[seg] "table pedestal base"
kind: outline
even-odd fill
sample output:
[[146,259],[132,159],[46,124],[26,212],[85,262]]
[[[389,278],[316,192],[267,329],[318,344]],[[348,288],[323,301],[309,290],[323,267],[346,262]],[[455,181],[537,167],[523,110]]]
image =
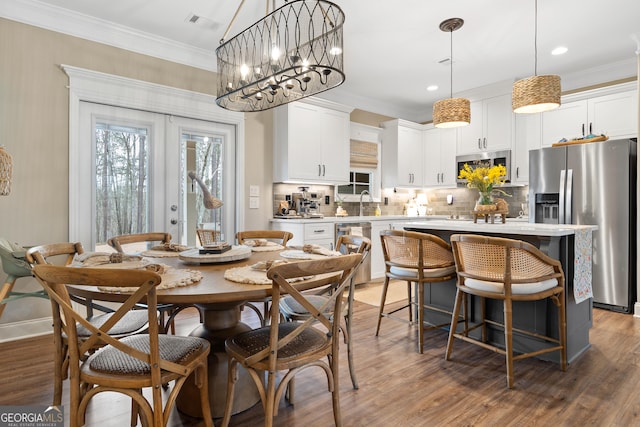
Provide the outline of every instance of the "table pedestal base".
[[[211,409],[214,419],[223,417],[226,400],[228,357],[225,351],[224,344],[226,338],[253,329],[240,321],[242,303],[229,303],[225,304],[211,304],[197,305],[203,313],[204,323],[189,334],[206,339],[211,343],[211,350],[208,359],[209,392]],[[235,414],[250,408],[260,401],[260,397],[254,382],[245,369],[238,365],[238,380],[235,390],[233,409]],[[191,376],[185,383],[177,399],[177,408],[182,412],[193,417],[202,417],[199,392]]]

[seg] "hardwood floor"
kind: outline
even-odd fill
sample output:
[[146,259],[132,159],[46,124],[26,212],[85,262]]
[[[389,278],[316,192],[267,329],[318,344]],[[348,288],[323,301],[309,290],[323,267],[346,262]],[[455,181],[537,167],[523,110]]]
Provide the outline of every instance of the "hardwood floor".
[[[388,319],[383,319],[380,336],[374,337],[377,308],[357,301],[353,331],[356,366],[360,389],[352,390],[346,359],[346,346],[342,348],[340,363],[341,375],[340,385],[342,415],[344,426],[499,426],[559,425],[564,426],[628,426],[640,424],[640,319],[627,315],[594,309],[594,325],[591,331],[592,347],[564,373],[554,364],[533,359],[515,362],[515,389],[507,390],[503,357],[459,340],[454,343],[453,361],[444,361],[444,354],[447,336],[445,331],[426,332],[424,355],[416,352],[416,328]],[[50,404],[52,396],[52,344],[50,335],[0,345],[0,405]],[[296,403],[294,407],[281,404],[274,426],[333,426],[331,398],[320,370],[310,369],[301,373],[296,379]],[[129,419],[129,399],[111,394],[94,400],[90,407],[88,426],[127,426]],[[260,404],[232,418],[232,426],[253,426],[262,424],[263,412]],[[195,311],[188,310],[177,321],[178,333],[188,333],[198,321]],[[171,426],[197,426],[203,423],[174,411]],[[62,402],[68,402],[68,382]],[[249,322],[254,323],[253,315],[247,311]]]

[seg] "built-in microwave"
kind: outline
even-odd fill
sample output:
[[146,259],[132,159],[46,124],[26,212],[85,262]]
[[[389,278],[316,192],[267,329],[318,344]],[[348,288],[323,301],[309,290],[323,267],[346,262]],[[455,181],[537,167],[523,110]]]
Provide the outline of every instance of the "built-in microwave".
[[[461,155],[456,157],[457,167],[458,172],[463,169],[465,164],[467,164],[472,168],[479,166],[484,166],[505,165],[507,172],[504,178],[506,182],[510,182],[511,164],[511,150],[502,150],[504,151],[484,152],[467,155]],[[467,184],[466,179],[457,178],[458,186],[463,186]]]

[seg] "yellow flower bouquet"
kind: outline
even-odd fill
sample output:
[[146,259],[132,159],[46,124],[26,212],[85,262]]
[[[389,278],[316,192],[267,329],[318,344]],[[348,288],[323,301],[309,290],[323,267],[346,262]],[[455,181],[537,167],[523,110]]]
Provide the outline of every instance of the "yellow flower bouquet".
[[502,190],[496,190],[493,186],[504,184],[506,173],[506,167],[502,165],[497,165],[489,167],[488,165],[479,165],[473,168],[465,163],[463,168],[460,172],[458,178],[465,179],[467,180],[467,186],[470,188],[476,188],[480,194],[480,199],[478,203],[481,205],[489,205],[493,204],[491,193],[495,190],[505,194]]

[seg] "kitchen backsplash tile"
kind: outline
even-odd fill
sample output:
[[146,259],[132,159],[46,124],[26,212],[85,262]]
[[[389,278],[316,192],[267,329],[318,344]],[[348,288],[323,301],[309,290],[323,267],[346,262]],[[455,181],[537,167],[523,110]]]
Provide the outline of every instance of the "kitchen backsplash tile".
[[[415,198],[422,199],[425,195],[428,202],[426,208],[427,214],[466,217],[470,217],[478,197],[477,190],[462,187],[458,188],[419,190],[415,191],[409,190],[403,190],[383,189],[380,202],[363,202],[364,215],[374,215],[376,205],[380,205],[382,215],[405,215],[408,202]],[[334,216],[337,206],[334,200],[334,186],[310,185],[308,191],[317,193],[319,202],[317,211],[325,216]],[[510,196],[495,195],[505,199],[509,206],[508,217],[517,217],[521,209],[521,204],[527,202],[528,186],[522,187],[506,187],[502,189]],[[291,184],[273,184],[273,213],[277,211],[280,200],[286,200],[286,196],[299,191],[299,185]],[[359,202],[345,202],[341,205],[347,212],[349,216],[359,216]],[[454,197],[451,205],[447,203],[447,195]],[[329,204],[325,204],[325,196],[329,196]],[[388,203],[384,204],[385,197]]]

